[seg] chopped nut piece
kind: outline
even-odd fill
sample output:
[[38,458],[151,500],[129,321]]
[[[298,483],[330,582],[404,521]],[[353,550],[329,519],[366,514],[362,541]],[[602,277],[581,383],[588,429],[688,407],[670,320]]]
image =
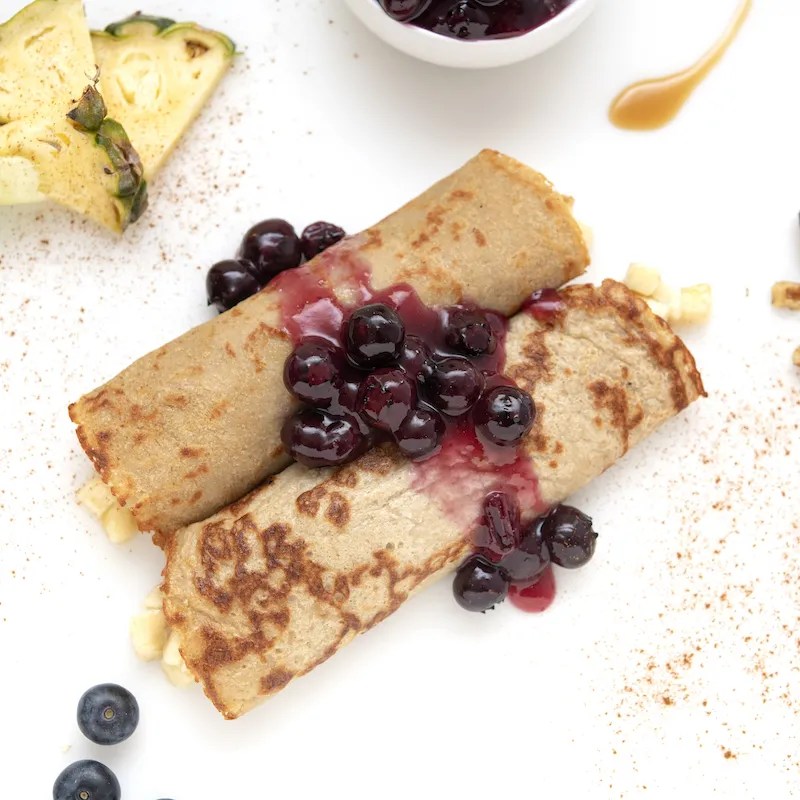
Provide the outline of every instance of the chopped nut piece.
[[142,660],[147,662],[161,659],[169,634],[164,615],[161,610],[150,610],[133,617],[130,622],[130,633],[133,646],[137,656]]
[[649,297],[653,295],[661,282],[661,275],[658,269],[639,263],[630,264],[625,278],[623,282],[634,292],[645,297]]
[[712,308],[712,293],[711,286],[707,284],[698,284],[698,285],[681,289],[680,318],[675,321],[690,324],[699,324],[707,322],[710,317]]
[[800,283],[782,281],[774,284],[772,290],[772,304],[777,307],[786,308],[793,310],[800,310]]
[[180,641],[178,634],[172,631],[164,649],[161,664],[162,668],[169,679],[176,687],[183,688],[192,685],[195,681],[194,677],[187,667],[179,651]]
[[793,361],[794,365],[800,367],[800,347],[799,347],[794,351],[793,356]]
[[101,521],[108,537],[110,541],[116,544],[121,544],[130,540],[139,532],[133,516],[130,511],[117,505],[116,502],[104,512],[101,517]]

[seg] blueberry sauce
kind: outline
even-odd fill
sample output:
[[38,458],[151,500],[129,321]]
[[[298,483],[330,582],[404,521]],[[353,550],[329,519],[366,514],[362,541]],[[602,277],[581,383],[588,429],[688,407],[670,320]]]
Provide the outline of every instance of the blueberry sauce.
[[[551,561],[573,568],[588,561],[595,548],[591,519],[572,508],[559,506],[551,512],[542,501],[532,461],[520,445],[534,423],[536,410],[530,396],[504,375],[507,323],[505,317],[470,304],[442,308],[426,306],[410,285],[400,284],[380,290],[372,289],[370,269],[356,254],[357,241],[349,240],[320,255],[322,269],[299,268],[279,274],[270,285],[277,294],[284,327],[296,345],[285,366],[286,388],[307,405],[284,423],[283,445],[295,460],[312,467],[342,465],[380,442],[393,441],[414,464],[413,489],[430,495],[451,519],[473,533],[475,552],[457,571],[453,589],[459,605],[472,611],[485,611],[508,598],[525,611],[545,610],[555,590]],[[540,320],[555,321],[564,310],[558,293],[544,291],[532,296],[526,310]],[[477,518],[473,499],[483,497]]]
[[526,33],[546,23],[570,5],[574,0],[377,0],[385,12],[395,20],[429,30],[446,37],[469,40],[508,38]]
[[548,609],[554,600],[556,592],[556,583],[553,568],[547,567],[537,582],[522,589],[511,584],[508,596],[510,603],[520,610],[531,613],[540,613]]
[[566,309],[565,305],[558,291],[553,289],[543,289],[533,293],[523,305],[523,311],[529,314],[538,321],[545,324],[553,325],[560,321],[564,314]]

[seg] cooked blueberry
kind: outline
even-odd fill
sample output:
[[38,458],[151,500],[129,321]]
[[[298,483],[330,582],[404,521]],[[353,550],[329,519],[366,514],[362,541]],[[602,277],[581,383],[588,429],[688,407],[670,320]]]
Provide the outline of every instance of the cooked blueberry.
[[465,39],[477,39],[485,36],[492,20],[488,10],[479,6],[472,0],[461,0],[450,7],[437,18],[431,28],[436,33],[454,38]]
[[430,350],[423,340],[416,336],[410,335],[406,335],[402,351],[398,360],[399,366],[406,370],[411,377],[423,380],[429,375],[432,369],[431,356]]
[[321,221],[310,224],[304,229],[301,235],[301,247],[304,257],[309,260],[343,239],[346,234],[342,228],[327,222]]
[[356,415],[360,414],[358,405],[361,382],[355,379],[351,376],[347,379],[342,381],[338,395],[338,401],[341,406]]
[[591,518],[575,508],[567,505],[559,505],[550,511],[542,520],[542,534],[549,550],[553,563],[564,568],[571,569],[582,567],[592,559],[598,535],[593,529]]
[[382,303],[375,303],[358,309],[351,314],[346,327],[346,347],[348,355],[353,363],[362,369],[372,369],[382,366],[386,366],[396,362],[402,352],[405,335],[405,326],[395,310]]
[[408,458],[419,459],[432,455],[441,448],[441,443],[445,433],[445,422],[439,413],[430,408],[417,408],[411,410],[399,427],[395,435],[395,440],[401,452]]
[[359,399],[359,410],[363,418],[371,425],[381,430],[392,432],[397,431],[403,421],[416,403],[416,385],[406,372],[399,368],[381,368],[367,376],[362,382]]
[[292,226],[283,219],[268,219],[255,225],[247,231],[240,246],[239,257],[251,262],[254,266],[254,274],[262,285],[265,285],[280,272],[297,267],[300,263],[302,255],[300,240]]
[[484,500],[482,518],[476,530],[475,543],[485,557],[494,562],[498,562],[518,544],[521,538],[519,505],[515,498],[505,492],[495,491],[489,493]]
[[535,416],[535,409],[532,399],[528,393],[516,387],[502,386],[493,389],[483,395],[477,403],[473,412],[473,419],[476,429],[484,438],[497,445],[516,445],[532,428]]
[[53,800],[121,800],[121,790],[119,782],[114,773],[107,767],[99,762],[91,760],[83,760],[72,763],[57,778],[53,787]]
[[323,339],[308,338],[297,347],[285,362],[284,379],[286,387],[302,402],[321,408],[329,407],[340,391],[341,385],[340,371],[344,362],[344,356],[341,350]]
[[400,22],[408,22],[415,18],[425,11],[430,4],[432,0],[378,0],[388,15]]
[[261,287],[258,281],[252,273],[253,265],[243,260],[224,260],[213,265],[207,275],[206,282],[207,300],[209,305],[214,305],[218,311],[222,312],[232,308],[242,301],[257,293]]
[[[574,0],[460,0],[433,0],[424,12],[412,18],[412,24],[447,36],[470,39],[475,38],[498,38],[522,34],[547,22],[571,4]],[[411,0],[397,0],[402,3]],[[382,4],[389,0],[381,0]]]
[[506,572],[512,584],[521,587],[531,585],[537,581],[550,562],[550,555],[542,533],[542,518],[536,520],[523,532],[521,540],[516,548],[502,558],[499,564]]
[[497,345],[497,338],[488,319],[481,311],[461,308],[452,311],[449,316],[445,330],[445,340],[448,345],[455,350],[470,356],[488,355],[495,352]]
[[282,429],[282,441],[289,455],[301,464],[311,467],[337,466],[353,460],[365,450],[365,439],[356,420],[349,417],[336,417],[316,408],[307,408],[298,412],[287,420]]
[[473,406],[480,396],[484,386],[484,378],[480,371],[467,359],[458,357],[448,357],[436,363],[427,382],[427,393],[431,403],[448,416],[457,416],[463,414]]
[[126,689],[118,685],[109,683],[97,685],[86,691],[80,699],[77,710],[77,723],[82,733],[93,742],[100,745],[116,745],[128,739],[136,730],[139,720],[139,706],[133,695]]
[[485,612],[504,600],[508,594],[509,586],[508,577],[499,565],[494,564],[478,555],[474,555],[465,561],[457,571],[454,579],[453,588],[455,599],[462,608],[470,611]]

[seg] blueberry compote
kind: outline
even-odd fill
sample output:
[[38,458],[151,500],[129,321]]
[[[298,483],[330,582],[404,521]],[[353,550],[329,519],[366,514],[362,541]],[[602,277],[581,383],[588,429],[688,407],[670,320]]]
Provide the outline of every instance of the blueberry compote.
[[448,37],[468,40],[505,38],[524,34],[544,24],[564,10],[574,0],[377,0],[388,15],[401,22],[408,23]]
[[597,535],[593,530],[591,518],[571,506],[558,505],[527,523],[522,523],[520,507],[515,497],[506,492],[498,491],[487,494],[483,504],[482,515],[475,529],[475,554],[465,561],[457,571],[453,587],[456,600],[464,609],[484,612],[508,596],[513,605],[523,610],[533,612],[545,611],[555,597],[555,580],[551,564],[571,569],[583,566],[593,557]]
[[[346,308],[326,282],[302,268],[276,282],[285,324],[296,345],[284,368],[286,388],[307,406],[285,422],[281,437],[292,458],[309,466],[340,465],[354,459],[373,444],[393,440],[404,455],[418,462],[440,453],[442,463],[469,462],[477,452],[485,462],[483,473],[495,468],[512,468],[517,460],[515,447],[533,424],[535,411],[530,397],[502,375],[506,321],[501,315],[469,305],[440,308],[427,307],[409,285],[397,285],[378,292],[371,289],[368,271],[339,253],[330,257],[330,271],[345,282],[347,292],[357,300]],[[435,471],[423,471],[419,477],[428,484]],[[344,438],[340,446],[334,441],[337,434]]]
[[[587,562],[595,549],[591,519],[563,505],[549,512],[542,502],[532,461],[520,445],[537,420],[532,397],[504,375],[506,318],[470,304],[439,308],[425,306],[411,286],[399,284],[376,292],[371,286],[369,269],[346,245],[321,255],[323,270],[296,269],[273,280],[273,290],[279,295],[283,326],[295,343],[284,369],[285,385],[303,406],[283,424],[282,442],[293,459],[310,467],[340,466],[353,460],[377,443],[394,441],[401,453],[415,463],[412,487],[431,496],[450,518],[475,532],[475,553],[460,567],[453,585],[457,602],[466,609],[484,612],[508,597],[520,608],[544,610],[554,591],[551,563],[572,568]],[[527,310],[538,317],[557,318],[562,309],[557,293],[533,296]],[[475,518],[474,499],[483,498],[480,514]]]

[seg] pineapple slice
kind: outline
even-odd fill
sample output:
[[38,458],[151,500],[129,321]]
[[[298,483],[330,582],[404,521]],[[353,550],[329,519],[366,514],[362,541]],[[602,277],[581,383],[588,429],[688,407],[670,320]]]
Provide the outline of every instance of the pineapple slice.
[[[77,211],[120,233],[146,209],[146,188],[140,160],[121,126],[107,117],[104,101],[92,84],[84,89],[88,77],[96,73],[89,32],[80,0],[36,0],[0,28],[0,140],[0,204],[41,199],[41,194]],[[39,183],[33,190],[34,171]]]
[[223,34],[204,29],[192,23],[177,23],[173,20],[136,14],[126,19],[108,26],[104,32],[92,32],[92,42],[101,73],[102,91],[111,115],[122,123],[141,156],[147,177],[152,177],[161,167],[186,129],[191,125],[231,64],[235,51],[235,44]]
[[162,656],[170,635],[163,612],[159,610],[148,610],[133,617],[130,621],[130,633],[132,645],[137,656],[140,660],[147,662],[160,660]]
[[116,499],[110,489],[100,478],[95,476],[80,489],[77,493],[77,501],[82,505],[95,517],[100,518],[108,509],[117,504]]
[[667,313],[664,317],[667,321],[672,322],[678,321],[681,316],[681,289],[661,280],[651,295],[652,299],[663,305],[667,308]]
[[681,312],[679,321],[686,324],[702,324],[707,322],[711,316],[712,306],[712,290],[709,284],[700,284],[681,289]]
[[651,297],[658,288],[661,282],[661,275],[658,269],[639,263],[630,263],[624,282],[633,292],[645,297]]
[[146,597],[144,601],[144,607],[149,610],[161,610],[163,606],[163,598],[160,584],[152,589],[150,593]]
[[0,128],[0,175],[4,174],[4,163],[18,164],[20,158],[28,160],[36,170],[39,179],[38,190],[49,198],[88,216],[120,234],[131,223],[137,220],[146,207],[146,183],[141,176],[141,167],[127,139],[118,137],[121,129],[113,120],[105,120],[101,132],[79,131],[65,116],[51,120],[35,118],[12,122]]
[[[95,71],[88,28],[83,17],[82,3],[71,0],[40,0],[23,9],[0,28],[0,126],[16,119],[32,117],[44,113],[52,107],[54,98],[61,96],[78,97],[82,92],[87,76]],[[0,204],[5,205],[39,202],[48,199],[39,190],[39,177],[33,164],[24,157],[4,158],[0,166]],[[69,61],[74,54],[86,55],[77,70]],[[48,23],[42,26],[44,18]]]
[[180,639],[177,633],[172,630],[163,649],[161,664],[163,670],[173,685],[179,688],[185,688],[195,683],[195,678],[189,670],[179,650],[180,644]]
[[679,288],[664,281],[659,270],[640,263],[633,263],[629,266],[624,282],[627,287],[646,301],[653,313],[670,323],[699,324],[707,322],[710,318],[712,307],[712,290],[709,284],[701,284],[683,288]]
[[64,113],[71,100],[80,97],[89,77],[96,72],[90,35],[81,0],[37,0],[24,8],[0,27],[0,125],[17,120],[41,116],[47,119],[64,106]]
[[[121,507],[108,486],[98,477],[94,477],[77,492],[78,502],[82,505],[93,515],[99,519],[110,541],[115,544],[122,544],[132,539],[138,532],[134,517],[128,509]],[[160,608],[160,604],[152,607]]]
[[39,191],[39,176],[33,163],[27,159],[19,156],[11,156],[0,159],[0,205],[14,205],[41,202],[47,200],[46,196]]

